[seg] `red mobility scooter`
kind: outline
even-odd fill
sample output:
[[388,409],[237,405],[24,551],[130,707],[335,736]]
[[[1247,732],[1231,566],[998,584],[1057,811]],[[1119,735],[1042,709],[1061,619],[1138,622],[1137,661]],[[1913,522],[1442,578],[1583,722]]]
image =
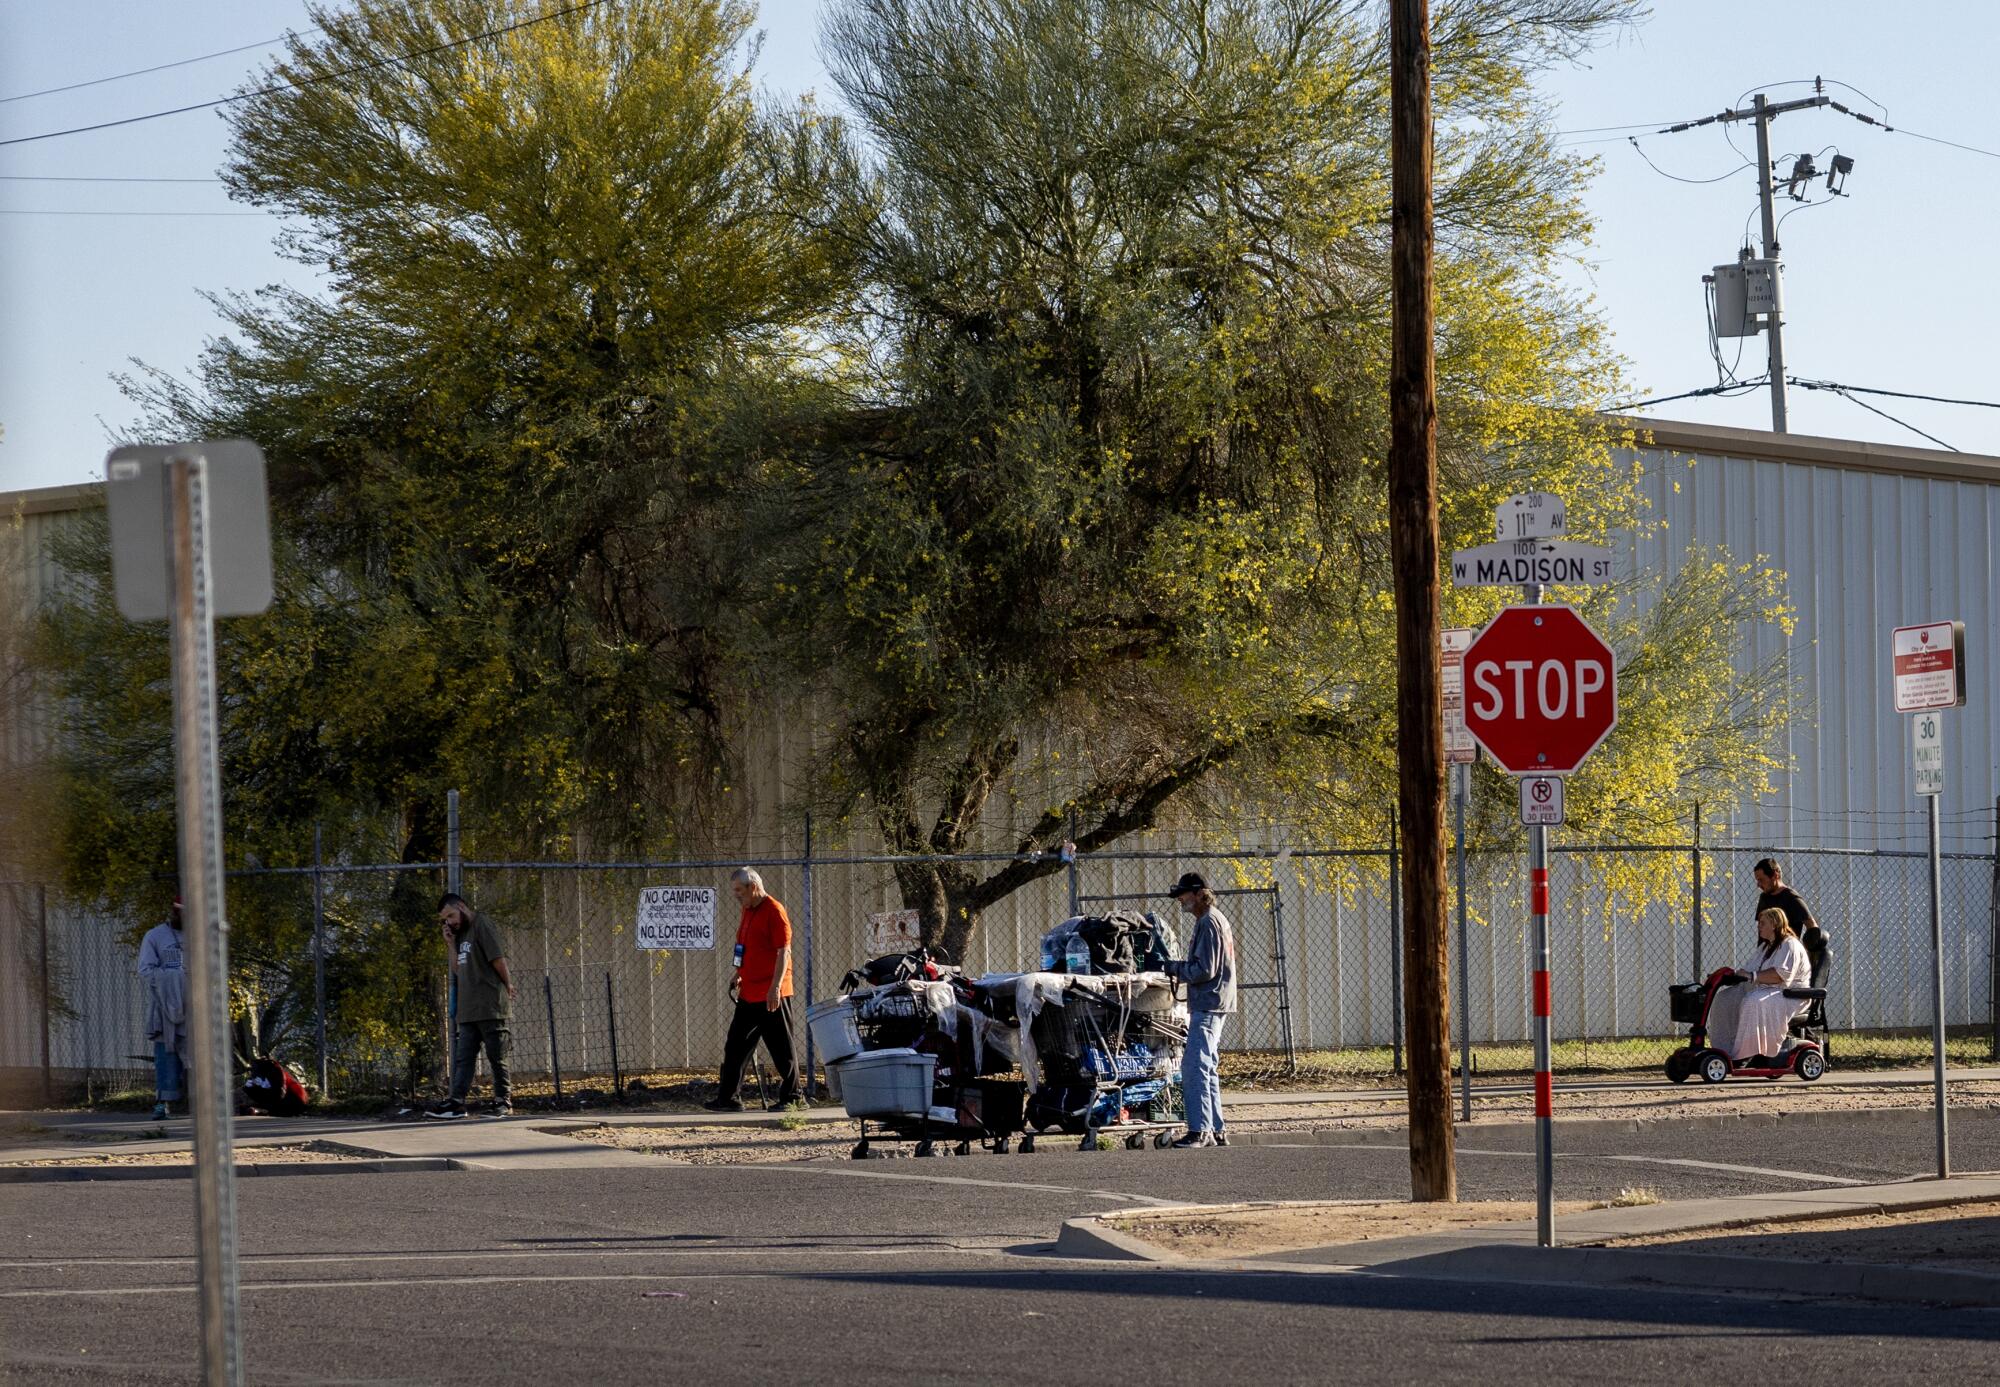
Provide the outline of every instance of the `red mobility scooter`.
[[1823,942],[1814,939],[1817,949],[1808,944],[1812,987],[1786,988],[1783,995],[1807,1004],[1790,1021],[1788,1030],[1798,1044],[1783,1056],[1733,1056],[1708,1043],[1707,1024],[1710,1008],[1722,988],[1749,984],[1751,975],[1729,968],[1717,969],[1702,983],[1672,985],[1669,990],[1672,1021],[1691,1026],[1687,1045],[1671,1053],[1664,1064],[1667,1078],[1678,1084],[1698,1074],[1705,1083],[1720,1083],[1732,1075],[1776,1080],[1789,1072],[1810,1083],[1823,1075],[1827,1064],[1826,978],[1829,954]]

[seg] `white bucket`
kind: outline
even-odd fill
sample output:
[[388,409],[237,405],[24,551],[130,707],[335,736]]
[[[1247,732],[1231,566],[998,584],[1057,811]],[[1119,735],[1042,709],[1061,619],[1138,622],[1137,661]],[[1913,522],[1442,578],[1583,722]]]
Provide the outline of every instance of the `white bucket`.
[[833,1062],[845,1059],[861,1052],[862,1044],[854,1008],[848,997],[842,996],[807,1007],[806,1015],[814,1046],[821,1062]]

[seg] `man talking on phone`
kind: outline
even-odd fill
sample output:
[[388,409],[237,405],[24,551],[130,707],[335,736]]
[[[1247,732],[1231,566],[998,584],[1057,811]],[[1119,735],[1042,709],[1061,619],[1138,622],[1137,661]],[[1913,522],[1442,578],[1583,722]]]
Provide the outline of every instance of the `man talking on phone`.
[[727,1035],[719,1079],[719,1096],[703,1106],[717,1112],[744,1111],[740,1090],[746,1066],[760,1037],[783,1081],[773,1110],[786,1108],[800,1098],[800,1075],[793,1044],[792,985],[790,961],[791,927],[784,906],[766,892],[760,874],[746,866],[731,873],[731,888],[741,908],[735,947],[735,965],[729,987],[735,1006]]

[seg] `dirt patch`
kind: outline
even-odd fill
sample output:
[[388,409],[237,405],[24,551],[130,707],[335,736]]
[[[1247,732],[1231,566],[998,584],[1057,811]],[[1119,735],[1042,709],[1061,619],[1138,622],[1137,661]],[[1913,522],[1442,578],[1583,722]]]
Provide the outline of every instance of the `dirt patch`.
[[1675,1251],[1738,1256],[1761,1256],[1805,1261],[1936,1266],[2000,1275],[2000,1200],[1913,1211],[1871,1214],[1624,1239],[1603,1244],[1609,1247],[1671,1246]]
[[[1124,1215],[1108,1221],[1117,1230],[1177,1256],[1196,1258],[1240,1258],[1298,1249],[1349,1244],[1530,1219],[1536,1215],[1532,1201],[1490,1201],[1455,1203],[1363,1202],[1331,1202],[1248,1206],[1243,1208]],[[1558,1203],[1558,1213],[1576,1213],[1594,1206],[1580,1202]]]
[[[371,1159],[329,1143],[309,1142],[295,1145],[265,1146],[238,1146],[234,1152],[236,1164],[280,1164],[319,1163]],[[192,1150],[156,1152],[126,1152],[95,1154],[86,1156],[16,1162],[9,1164],[26,1167],[178,1166],[193,1164]]]
[[[1660,1086],[1643,1090],[1557,1092],[1557,1119],[1676,1120],[1691,1117],[1728,1117],[1778,1113],[1819,1113],[1872,1110],[1929,1110],[1931,1088],[1918,1085],[1845,1089],[1783,1080],[1777,1082],[1732,1080],[1720,1085]],[[1227,1110],[1232,1130],[1311,1131],[1404,1126],[1406,1114],[1400,1097],[1305,1104],[1276,1102],[1260,1103],[1240,1092]],[[1473,1124],[1529,1121],[1534,1117],[1532,1094],[1473,1098]],[[2000,1110],[2000,1082],[1954,1082],[1949,1097],[1955,1110]]]
[[620,1124],[550,1129],[566,1136],[603,1145],[667,1157],[697,1165],[783,1163],[849,1157],[858,1132],[852,1123],[817,1123],[795,1132],[772,1127],[732,1126],[683,1126],[661,1127]]

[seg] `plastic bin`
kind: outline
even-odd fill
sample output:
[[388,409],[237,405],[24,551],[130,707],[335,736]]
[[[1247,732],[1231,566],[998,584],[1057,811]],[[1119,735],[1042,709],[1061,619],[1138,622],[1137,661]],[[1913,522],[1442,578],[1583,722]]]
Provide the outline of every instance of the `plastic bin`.
[[828,1067],[838,1071],[843,1104],[848,1114],[856,1117],[923,1116],[930,1110],[937,1057],[906,1049],[886,1049],[859,1053]]
[[843,996],[809,1006],[805,1012],[813,1043],[820,1058],[829,1063],[845,1059],[861,1052],[863,1048],[858,1026],[855,1008],[849,998]]

